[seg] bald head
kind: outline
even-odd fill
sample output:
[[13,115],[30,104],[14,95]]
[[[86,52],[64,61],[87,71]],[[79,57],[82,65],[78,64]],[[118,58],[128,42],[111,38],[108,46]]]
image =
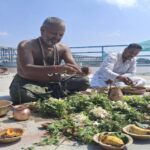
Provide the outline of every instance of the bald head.
[[65,30],[65,22],[61,19],[57,17],[49,17],[45,19],[42,25],[42,28],[53,28],[55,26],[56,27],[60,27]]
[[51,46],[59,42],[60,42],[60,41],[62,38],[65,32],[65,24],[63,20],[59,18],[55,17],[50,17],[46,18],[41,27],[41,37],[46,45],[49,46]]

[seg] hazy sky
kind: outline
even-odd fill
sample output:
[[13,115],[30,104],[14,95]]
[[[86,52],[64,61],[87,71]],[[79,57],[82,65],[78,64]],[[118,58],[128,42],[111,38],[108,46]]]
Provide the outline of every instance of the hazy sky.
[[62,41],[70,46],[78,46],[95,45],[118,44],[128,44],[134,42],[139,42],[144,41],[150,39],[150,0],[0,0],[0,46],[9,46],[16,47],[19,42],[25,39],[31,39],[40,36],[40,27],[45,18],[49,16],[54,16],[62,18],[66,23],[67,29]]

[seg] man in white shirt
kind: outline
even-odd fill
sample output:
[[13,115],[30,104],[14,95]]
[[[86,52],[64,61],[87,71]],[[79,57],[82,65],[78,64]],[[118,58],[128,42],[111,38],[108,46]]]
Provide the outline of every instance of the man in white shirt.
[[94,75],[91,81],[91,87],[95,88],[98,87],[107,87],[109,82],[110,83],[114,84],[117,86],[124,86],[131,85],[140,86],[144,86],[145,82],[145,80],[139,77],[135,76],[136,70],[136,62],[135,58],[139,53],[142,49],[142,47],[138,44],[135,43],[131,44],[127,47],[126,47],[122,53],[113,53],[109,55],[108,56],[103,62],[100,67]]

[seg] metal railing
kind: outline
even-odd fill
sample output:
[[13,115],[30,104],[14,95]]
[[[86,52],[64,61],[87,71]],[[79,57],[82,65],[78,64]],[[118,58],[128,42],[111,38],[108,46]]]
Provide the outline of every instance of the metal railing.
[[[85,66],[91,66],[96,67],[100,65],[100,64],[105,58],[108,54],[108,53],[115,52],[123,51],[124,49],[127,45],[123,44],[125,45],[111,45],[95,46],[89,46],[71,47],[73,55],[77,63],[78,63]],[[137,65],[140,66],[150,66],[150,49],[145,49],[147,50],[142,50],[142,51],[137,57]]]
[[[92,66],[96,67],[100,65],[100,64],[104,59],[107,55],[109,53],[113,51],[121,51],[128,45],[103,45],[101,46],[84,46],[74,47],[70,47],[72,51],[73,55],[73,56],[78,64],[85,66]],[[16,62],[17,54],[16,48],[6,47],[8,48],[2,47],[0,47],[0,65],[3,66],[13,67],[16,66]],[[141,65],[143,61],[145,59],[146,59],[150,58],[150,50],[146,50],[146,51],[143,50],[141,54],[137,57],[140,58]],[[150,63],[146,63],[149,65],[150,65]],[[146,65],[145,63],[144,65]],[[140,66],[140,63],[139,64]]]
[[0,47],[0,65],[3,66],[16,66],[16,64],[17,52],[15,48],[7,47]]
[[73,55],[77,63],[84,66],[91,66],[96,67],[100,65],[100,64],[104,59],[107,55],[108,48],[110,51],[110,48],[114,48],[114,47],[118,49],[118,50],[122,48],[128,46],[126,45],[104,45],[102,46],[84,46],[74,47],[70,47],[72,50]]

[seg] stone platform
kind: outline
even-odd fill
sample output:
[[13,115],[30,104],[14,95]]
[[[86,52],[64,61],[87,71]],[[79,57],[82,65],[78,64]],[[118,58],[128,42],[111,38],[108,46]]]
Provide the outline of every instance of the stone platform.
[[[12,118],[9,116],[12,116],[12,112],[10,111],[7,116],[1,117],[0,120],[0,129],[8,127],[19,127],[24,129],[24,133],[20,141],[10,144],[1,144],[0,142],[0,149],[3,150],[21,150],[24,148],[31,147],[31,146],[35,148],[31,149],[25,149],[28,150],[101,150],[101,147],[97,144],[81,145],[75,141],[76,142],[71,141],[67,141],[63,140],[59,145],[51,145],[40,147],[42,146],[37,146],[33,145],[33,143],[41,141],[43,134],[44,136],[45,130],[38,129],[40,128],[42,123],[48,122],[51,120],[42,118],[36,114],[32,114],[30,119],[26,121],[16,121]],[[4,76],[0,76],[0,99],[10,99],[9,92],[9,86],[13,78],[14,74],[15,73],[11,73]],[[134,143],[128,147],[128,150],[150,150],[150,140],[146,141],[142,141],[134,140]],[[150,77],[149,75],[145,76],[143,75],[142,77],[148,80],[147,85],[149,88],[150,86]]]

